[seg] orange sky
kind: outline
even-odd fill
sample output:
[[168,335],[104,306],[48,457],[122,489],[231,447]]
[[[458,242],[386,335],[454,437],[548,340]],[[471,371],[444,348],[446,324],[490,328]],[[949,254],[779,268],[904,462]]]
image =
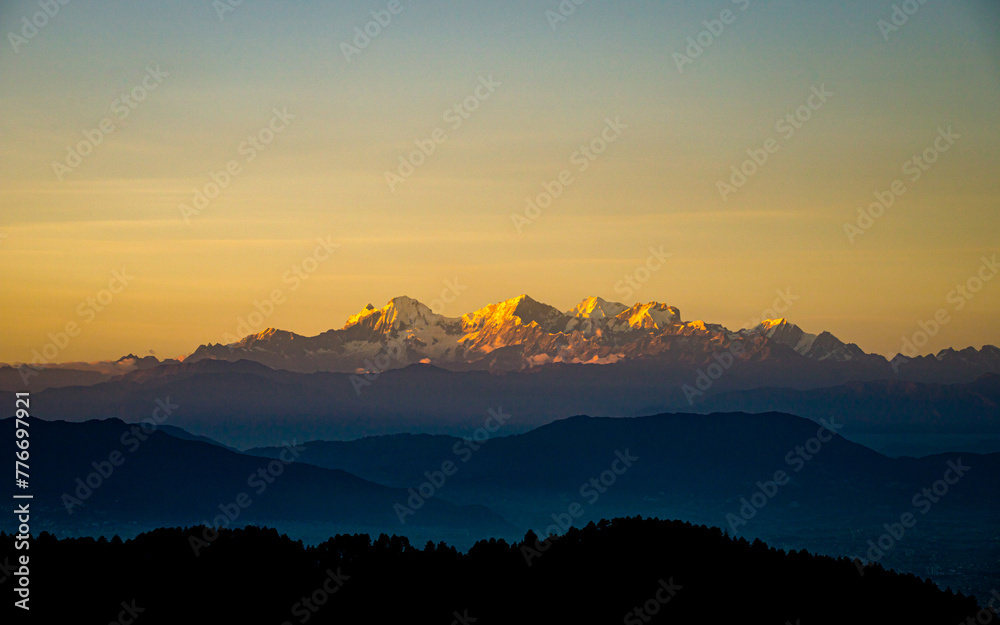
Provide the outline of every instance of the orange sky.
[[[267,324],[307,335],[342,326],[348,315],[405,294],[430,304],[455,279],[465,287],[442,312],[454,316],[521,293],[566,310],[590,294],[627,303],[658,300],[680,308],[684,317],[738,327],[769,309],[781,290],[799,297],[784,315],[810,333],[829,330],[842,339],[890,356],[941,309],[949,319],[923,351],[999,343],[1000,280],[986,279],[983,267],[997,252],[1000,146],[1000,27],[995,2],[926,3],[897,30],[879,30],[893,3],[850,2],[833,7],[741,2],[586,4],[554,27],[544,13],[559,3],[409,3],[357,54],[346,57],[343,48],[385,3],[333,7],[309,2],[279,8],[245,3],[220,19],[208,4],[179,8],[154,4],[70,3],[29,39],[19,34],[38,3],[15,1],[0,7],[0,105],[0,248],[4,331],[0,362],[26,361],[73,323],[80,331],[58,349],[57,361],[114,359],[130,352],[174,358],[234,332],[240,320],[281,290]],[[643,272],[651,246],[671,254],[661,269]],[[732,12],[718,36],[702,35],[726,9]],[[886,205],[875,219],[858,218],[879,196]],[[687,63],[682,60],[698,37],[711,43]]]

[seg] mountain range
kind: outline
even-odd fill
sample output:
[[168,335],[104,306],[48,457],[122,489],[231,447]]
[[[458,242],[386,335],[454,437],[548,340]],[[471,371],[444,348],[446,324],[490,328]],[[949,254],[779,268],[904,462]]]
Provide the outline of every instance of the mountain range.
[[[797,388],[829,385],[857,380],[893,379],[940,383],[970,382],[985,373],[1000,373],[1000,349],[991,345],[960,350],[946,349],[932,355],[909,357],[897,354],[891,361],[827,333],[811,334],[785,319],[765,319],[753,327],[730,330],[718,324],[684,320],[678,308],[654,301],[631,306],[590,296],[566,312],[521,295],[454,318],[437,314],[421,302],[405,296],[393,298],[382,309],[369,305],[348,319],[344,326],[310,337],[270,327],[255,333],[245,321],[246,335],[226,343],[205,343],[184,358],[161,360],[151,355],[141,357],[130,354],[112,362],[31,363],[0,367],[0,391],[39,390],[52,387],[90,385],[167,365],[212,360],[257,362],[274,369],[305,373],[324,372],[356,374],[370,381],[373,375],[415,364],[428,364],[451,371],[535,371],[552,365],[639,363],[645,367],[673,367],[717,373],[748,362],[756,368],[782,372],[780,376],[759,375],[747,388],[778,382]],[[688,403],[704,394],[705,379],[700,386],[690,385]],[[355,387],[366,383],[354,378]]]
[[837,417],[849,426],[844,436],[890,455],[922,455],[956,450],[982,452],[1000,451],[1000,350],[993,347],[942,350],[939,354],[888,361],[824,332],[811,335],[786,319],[770,320],[736,331],[698,321],[685,321],[677,308],[654,302],[630,306],[593,297],[564,312],[522,295],[456,318],[438,315],[416,300],[399,296],[380,309],[370,305],[348,319],[343,328],[311,337],[270,329],[227,344],[203,345],[182,361],[130,354],[114,362],[49,365],[39,369],[0,367],[0,395],[30,389],[34,411],[40,418],[78,421],[116,417],[131,423],[147,417],[161,400],[182,405],[168,423],[237,448],[271,445],[289,438],[342,440],[374,435],[413,432],[467,436],[479,428],[488,409],[502,408],[511,415],[502,434],[518,434],[560,418],[583,414],[595,416],[640,416],[665,412],[782,411],[814,419]]
[[656,359],[698,362],[707,353],[736,349],[748,359],[765,354],[771,345],[783,345],[809,359],[838,361],[885,358],[867,355],[855,345],[843,343],[830,334],[810,335],[783,319],[767,320],[753,328],[731,331],[717,324],[683,320],[679,308],[656,302],[627,305],[591,296],[566,312],[522,295],[455,317],[442,316],[417,300],[405,296],[394,298],[380,309],[370,305],[348,319],[343,328],[308,337],[272,328],[245,337],[235,343],[202,345],[186,359],[252,360],[276,368],[302,372],[331,371],[362,373],[397,368],[416,363],[427,363],[453,370],[479,370],[502,371],[521,370],[553,363],[584,364],[609,364],[625,360]]

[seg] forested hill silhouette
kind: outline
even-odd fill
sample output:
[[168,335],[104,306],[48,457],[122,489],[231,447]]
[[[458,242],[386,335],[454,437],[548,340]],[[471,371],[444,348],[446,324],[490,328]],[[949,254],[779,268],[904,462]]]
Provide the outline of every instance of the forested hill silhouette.
[[[82,538],[58,540],[43,532],[31,547],[32,615],[41,622],[106,623],[112,622],[165,623],[477,623],[743,623],[806,624],[879,623],[961,623],[980,612],[975,600],[938,589],[930,582],[873,566],[860,573],[852,561],[776,550],[762,543],[730,538],[717,528],[635,517],[592,523],[544,543],[530,532],[519,545],[493,540],[478,542],[465,555],[442,543],[416,547],[397,536],[339,535],[313,548],[268,529],[223,530],[208,547],[192,541],[205,528],[159,529],[128,541]],[[0,534],[0,562],[15,562],[14,537]],[[11,622],[12,600],[0,606],[1,621]],[[15,578],[9,575],[0,586],[9,595]]]

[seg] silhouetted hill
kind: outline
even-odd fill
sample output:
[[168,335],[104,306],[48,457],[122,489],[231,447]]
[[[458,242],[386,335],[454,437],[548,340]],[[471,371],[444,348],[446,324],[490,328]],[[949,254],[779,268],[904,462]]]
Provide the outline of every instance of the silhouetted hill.
[[6,392],[38,392],[47,388],[78,385],[92,385],[110,379],[108,374],[97,371],[90,371],[59,367],[54,367],[30,371],[8,366],[0,366],[0,389]]
[[[954,442],[986,440],[971,451],[1000,451],[1000,420],[996,389],[977,381],[948,385],[879,380],[878,372],[861,370],[852,361],[811,361],[787,367],[779,357],[759,362],[737,363],[689,404],[684,388],[696,388],[699,369],[691,363],[631,362],[600,366],[556,364],[520,373],[452,372],[421,364],[365,378],[351,374],[327,373],[305,374],[273,370],[257,363],[201,360],[136,371],[116,379],[91,386],[53,388],[33,394],[33,410],[39,418],[81,420],[116,417],[132,422],[147,418],[159,400],[169,399],[180,407],[169,423],[237,448],[277,444],[284,439],[349,440],[372,435],[417,432],[466,436],[482,425],[488,409],[501,407],[511,416],[502,434],[521,433],[557,419],[580,414],[599,416],[637,416],[673,411],[795,411],[823,408],[861,426],[885,429],[882,419],[893,424],[892,440],[864,440],[881,451],[914,443],[925,454],[967,448]],[[724,392],[764,386],[776,389],[730,394]],[[821,388],[849,382],[837,392]]]
[[[293,440],[276,461],[267,461],[228,450],[213,443],[183,439],[157,431],[150,433],[116,419],[79,423],[36,421],[31,421],[33,509],[38,512],[39,529],[84,534],[122,532],[174,524],[191,524],[220,519],[219,525],[288,521],[347,527],[396,529],[400,526],[392,507],[406,498],[407,492],[379,485],[340,470],[322,468],[299,461]],[[415,522],[416,526],[438,528],[445,532],[508,532],[513,528],[485,507],[458,507],[440,500],[430,500],[424,508],[427,516]],[[0,527],[12,529],[15,517],[7,515]],[[13,429],[12,419],[5,419],[0,426]]]

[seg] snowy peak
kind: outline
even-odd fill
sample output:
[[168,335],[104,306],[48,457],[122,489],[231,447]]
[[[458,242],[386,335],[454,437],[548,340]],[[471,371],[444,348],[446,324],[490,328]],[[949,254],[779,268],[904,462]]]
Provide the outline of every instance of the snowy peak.
[[386,323],[394,329],[409,328],[416,326],[423,326],[432,325],[444,317],[432,312],[430,308],[417,300],[404,296],[392,299],[382,311],[386,318]]
[[270,327],[258,333],[248,335],[238,341],[235,345],[243,348],[252,348],[257,344],[276,344],[285,343],[293,340],[297,336],[293,333]]
[[802,355],[808,354],[814,345],[817,335],[805,333],[802,329],[783,318],[764,320],[749,332],[765,336],[780,344],[786,345]]
[[370,304],[361,312],[350,317],[343,329],[348,329],[354,327],[361,327],[379,334],[386,334],[398,331],[425,327],[438,324],[442,320],[448,319],[440,315],[433,313],[430,308],[415,299],[405,296],[392,298],[382,309],[376,309]]
[[619,313],[616,318],[625,324],[630,329],[664,330],[671,326],[681,324],[681,315],[678,308],[655,302],[651,302],[644,304],[637,304]]
[[846,344],[827,331],[817,335],[804,332],[800,327],[782,318],[763,321],[752,329],[739,331],[743,337],[759,336],[764,337],[774,342],[791,348],[798,353],[814,360],[824,360],[845,361],[863,358],[867,355],[855,344]]
[[792,325],[784,318],[780,318],[776,319],[766,319],[760,322],[754,329],[769,333],[773,335],[774,331],[782,327],[786,327]]
[[565,313],[567,316],[579,318],[594,319],[603,319],[613,317],[628,309],[626,305],[616,302],[609,302],[599,297],[590,297],[585,299],[579,304]]
[[252,334],[247,338],[251,338],[258,340],[265,340],[274,336],[280,333],[283,334],[289,334],[289,333],[281,331],[273,327],[269,327],[264,330],[256,334]]
[[349,317],[343,329],[345,329],[359,323],[376,311],[375,307],[369,302],[366,307],[360,312]]
[[515,326],[528,326],[533,323],[548,332],[558,332],[560,328],[560,322],[565,320],[565,315],[554,307],[538,302],[525,294],[484,307],[472,313],[467,314],[462,317],[463,328],[468,332],[473,332],[488,328],[497,328],[510,325]]

